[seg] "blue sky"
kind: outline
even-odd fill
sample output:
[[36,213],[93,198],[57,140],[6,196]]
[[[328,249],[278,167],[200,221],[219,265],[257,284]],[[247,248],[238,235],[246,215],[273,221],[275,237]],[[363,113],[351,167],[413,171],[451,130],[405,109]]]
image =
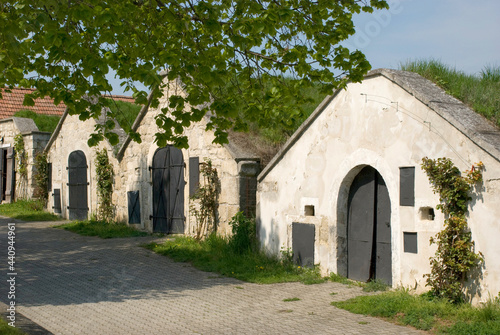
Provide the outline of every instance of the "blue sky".
[[500,66],[500,0],[388,0],[391,6],[389,10],[360,15],[355,18],[356,29],[357,33],[347,43],[351,48],[363,51],[374,68],[398,68],[400,63],[410,59],[426,59],[433,58],[464,72],[471,74],[479,73],[487,65]]
[[[356,34],[343,44],[353,50],[358,49],[365,53],[373,68],[398,68],[400,63],[409,60],[434,58],[469,74],[477,74],[487,65],[500,66],[500,0],[387,0],[391,6],[390,10],[378,11],[372,14],[361,14],[355,17]],[[130,95],[130,92],[123,93],[118,83],[112,83],[115,88],[112,94],[123,94]]]

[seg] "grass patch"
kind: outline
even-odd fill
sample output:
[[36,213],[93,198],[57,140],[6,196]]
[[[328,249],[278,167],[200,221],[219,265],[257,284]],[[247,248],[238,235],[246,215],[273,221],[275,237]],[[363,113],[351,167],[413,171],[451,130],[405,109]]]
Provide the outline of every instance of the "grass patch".
[[299,301],[302,299],[295,297],[291,298],[289,298],[283,299],[284,302],[288,302]]
[[500,303],[498,298],[478,308],[474,308],[468,304],[461,304],[457,305],[441,299],[432,298],[428,295],[415,296],[404,290],[397,290],[370,296],[361,296],[345,301],[331,303],[332,305],[354,313],[386,318],[400,324],[413,326],[418,329],[429,330],[437,333],[457,335],[466,334],[500,334]]
[[8,322],[2,318],[0,318],[0,334],[5,335],[20,335],[27,334],[16,328],[8,325]]
[[159,254],[167,256],[178,262],[188,262],[200,270],[219,273],[224,276],[236,278],[244,281],[262,284],[299,281],[308,284],[316,283],[326,281],[320,276],[319,269],[312,269],[299,267],[288,261],[282,261],[277,258],[269,257],[265,253],[247,249],[237,252],[234,251],[229,240],[220,236],[212,235],[202,241],[198,241],[192,238],[184,236],[180,236],[161,244],[151,243],[143,246]]
[[42,202],[37,200],[18,200],[14,203],[2,204],[0,206],[0,215],[1,215],[25,221],[56,221],[61,219],[57,216],[48,212],[43,209],[44,206]]
[[444,64],[439,61],[431,59],[432,60],[423,60],[409,61],[399,66],[403,70],[417,73],[432,81],[442,88],[448,93],[466,104],[479,113],[495,123],[497,127],[500,127],[500,66],[495,67],[491,66],[485,67],[479,75],[468,75],[463,72]]
[[55,129],[59,123],[60,117],[56,115],[50,115],[38,114],[33,111],[29,110],[22,110],[15,113],[14,116],[17,117],[29,118],[33,120],[40,131],[52,133]]
[[374,279],[376,280],[371,280],[363,286],[363,291],[366,292],[371,292],[384,291],[388,290],[389,286],[380,280],[378,279]]
[[108,99],[109,101],[109,107],[112,112],[116,115],[116,120],[121,127],[126,130],[130,130],[139,112],[140,112],[141,106],[125,101]]
[[330,281],[339,283],[348,285],[353,283],[353,281],[341,275],[336,274],[332,272],[333,273],[330,273],[329,279]]
[[132,227],[119,223],[109,223],[101,221],[95,220],[87,220],[85,221],[77,221],[65,224],[54,226],[54,228],[58,228],[63,229],[80,234],[86,236],[97,236],[104,239],[111,238],[137,237],[150,235],[146,232],[142,232]]

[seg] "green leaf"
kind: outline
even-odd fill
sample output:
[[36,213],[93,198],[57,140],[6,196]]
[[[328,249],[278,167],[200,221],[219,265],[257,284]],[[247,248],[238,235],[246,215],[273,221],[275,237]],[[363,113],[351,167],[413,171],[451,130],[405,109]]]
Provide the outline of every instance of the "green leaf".
[[[388,8],[387,1],[302,2],[298,11],[295,2],[256,1],[195,1],[192,6],[184,1],[159,5],[155,2],[135,1],[48,1],[17,0],[9,9],[0,12],[0,41],[8,41],[0,47],[1,84],[20,85],[25,74],[37,73],[29,83],[30,87],[41,87],[47,77],[52,81],[46,92],[53,99],[62,100],[82,121],[98,114],[105,104],[87,105],[81,101],[84,95],[95,96],[112,89],[105,75],[113,70],[126,89],[133,92],[137,104],[146,104],[149,91],[160,84],[158,71],[168,69],[168,79],[180,85],[167,92],[173,121],[157,120],[161,135],[157,137],[160,143],[175,143],[183,147],[188,143],[180,137],[181,128],[200,120],[208,110],[214,115],[210,128],[217,129],[216,140],[222,142],[227,141],[226,131],[232,128],[245,129],[238,120],[255,121],[269,128],[284,124],[289,128],[297,127],[301,119],[295,115],[288,115],[318,82],[326,83],[324,90],[345,86],[347,82],[361,80],[370,67],[363,54],[357,51],[352,52],[341,45],[354,33],[353,14]],[[284,89],[286,75],[296,78],[301,84],[293,89]],[[157,94],[150,105],[156,106],[161,94]],[[347,73],[346,78],[336,78],[337,72]],[[135,88],[136,81],[149,89]],[[100,137],[93,137],[90,142],[98,141]]]
[[27,95],[24,96],[23,105],[26,106],[34,106],[35,104],[34,99],[31,97]]

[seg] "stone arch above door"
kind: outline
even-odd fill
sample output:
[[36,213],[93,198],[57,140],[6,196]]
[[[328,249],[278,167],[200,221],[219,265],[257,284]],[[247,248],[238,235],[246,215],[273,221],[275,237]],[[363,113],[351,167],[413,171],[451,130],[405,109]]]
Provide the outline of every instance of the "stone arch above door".
[[[353,180],[364,167],[370,166],[376,169],[381,175],[387,186],[389,196],[391,200],[397,199],[399,195],[399,169],[392,171],[390,166],[386,160],[376,152],[362,148],[356,150],[350,155],[344,158],[335,168],[335,176],[328,187],[329,191],[328,201],[332,207],[332,223],[334,226],[331,232],[329,254],[330,261],[328,266],[328,270],[347,277],[347,210],[349,191]],[[392,282],[396,283],[400,281],[401,277],[400,269],[401,269],[399,249],[402,243],[398,237],[401,233],[399,208],[398,204],[393,201],[391,204],[391,211],[392,239],[391,243],[392,251]]]

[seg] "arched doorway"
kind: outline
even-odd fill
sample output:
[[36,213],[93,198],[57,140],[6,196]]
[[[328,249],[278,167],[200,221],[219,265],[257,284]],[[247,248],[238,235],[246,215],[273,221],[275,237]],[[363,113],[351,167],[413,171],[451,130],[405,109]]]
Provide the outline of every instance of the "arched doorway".
[[172,146],[158,149],[155,153],[152,166],[153,196],[153,231],[164,233],[184,233],[184,188],[185,184],[184,177],[184,170],[185,166],[181,150]]
[[367,281],[373,279],[379,279],[392,286],[391,227],[390,223],[391,211],[390,199],[386,184],[381,176],[374,168],[367,166],[361,170],[354,179],[350,188],[348,200],[347,241],[347,274],[348,278],[360,281]]
[[68,218],[71,220],[86,220],[88,217],[88,191],[87,170],[88,167],[85,155],[81,149],[70,153],[68,160],[68,182],[69,204],[68,208],[69,212]]

